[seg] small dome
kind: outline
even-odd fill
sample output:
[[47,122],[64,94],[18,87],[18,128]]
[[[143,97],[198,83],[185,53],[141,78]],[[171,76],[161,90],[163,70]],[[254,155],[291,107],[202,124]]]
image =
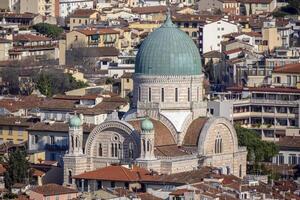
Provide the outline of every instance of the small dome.
[[154,129],[154,126],[152,122],[148,118],[146,119],[145,119],[142,121],[141,128],[143,131],[150,131]]
[[73,128],[78,127],[80,127],[82,124],[81,119],[76,115],[74,115],[69,121],[69,126]]
[[135,73],[139,74],[148,75],[200,75],[202,72],[202,67],[200,54],[198,49],[193,40],[184,32],[178,29],[176,25],[172,23],[169,13],[165,22],[160,28],[158,28],[147,37],[142,43],[140,47],[136,57],[135,68]]

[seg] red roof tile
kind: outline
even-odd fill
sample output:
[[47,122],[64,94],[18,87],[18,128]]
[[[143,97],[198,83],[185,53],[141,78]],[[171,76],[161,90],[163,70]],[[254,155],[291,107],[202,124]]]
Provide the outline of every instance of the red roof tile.
[[300,72],[300,63],[296,63],[298,64],[288,64],[280,67],[276,67],[273,71],[275,73],[294,73],[299,74]]
[[14,35],[13,38],[14,43],[15,41],[28,42],[46,41],[50,41],[51,39],[47,37],[39,35],[27,34],[17,34],[19,35]]
[[50,196],[66,194],[78,193],[78,191],[77,190],[66,187],[60,185],[54,184],[46,184],[48,185],[39,186],[32,189],[31,191],[41,194],[44,196]]
[[88,36],[93,35],[98,35],[113,34],[120,34],[120,32],[114,29],[110,28],[103,28],[99,29],[80,29],[76,30],[76,31]]
[[70,18],[88,18],[93,14],[97,12],[98,12],[98,11],[90,9],[78,9],[76,10],[75,10],[73,14],[70,15]]
[[150,172],[142,168],[135,166],[131,169],[121,166],[117,165],[119,166],[110,166],[83,173],[75,176],[72,178],[78,179],[99,180],[117,181],[130,182],[147,181],[151,181],[155,180],[155,177],[150,174]]
[[207,118],[197,118],[191,123],[187,131],[183,141],[183,146],[196,146],[198,143],[199,138],[201,131],[205,124],[207,120]]

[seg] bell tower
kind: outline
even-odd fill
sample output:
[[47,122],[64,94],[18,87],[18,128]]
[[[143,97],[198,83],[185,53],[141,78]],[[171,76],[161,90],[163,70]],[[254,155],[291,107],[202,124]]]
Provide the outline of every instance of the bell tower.
[[81,114],[79,117],[75,114],[70,120],[69,125],[69,154],[76,155],[82,155],[83,153],[83,143],[82,145],[83,137],[83,129],[82,125],[83,117]]

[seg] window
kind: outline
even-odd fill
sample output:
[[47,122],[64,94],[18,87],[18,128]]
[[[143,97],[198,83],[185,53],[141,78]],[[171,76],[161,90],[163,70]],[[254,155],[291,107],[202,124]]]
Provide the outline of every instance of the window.
[[79,23],[81,23],[81,19],[79,19]]
[[184,23],[184,28],[188,28],[189,27],[189,23]]
[[13,129],[12,127],[9,127],[9,135],[12,135]]
[[161,88],[161,102],[164,102],[164,88]]
[[297,158],[295,154],[290,154],[289,157],[289,164],[295,165],[296,163],[297,165]]
[[197,23],[192,23],[192,27],[195,28],[197,28]]
[[240,163],[239,170],[239,177],[242,177],[242,165]]
[[278,161],[279,163],[277,164],[284,164],[284,158],[283,154],[279,154],[278,157]]
[[18,130],[18,136],[21,137],[23,136],[23,128],[19,127]]
[[51,145],[55,144],[55,140],[54,136],[50,136],[50,143]]
[[151,88],[149,88],[148,91],[148,101],[151,102],[152,98],[152,97],[151,94],[152,96],[151,92]]
[[126,82],[129,83],[131,81],[128,79],[126,79]]
[[150,143],[148,139],[147,144],[147,150],[149,153],[150,149]]
[[178,88],[175,88],[175,102],[178,102]]
[[141,87],[139,87],[138,90],[138,101],[141,101]]
[[99,143],[98,150],[98,156],[100,156],[101,158],[102,154],[102,145],[103,144]]
[[188,88],[188,95],[187,93],[188,97],[188,102],[190,102],[190,88]]
[[133,144],[131,141],[129,144],[129,158],[132,159],[133,157]]
[[197,101],[199,101],[199,87],[197,87]]
[[192,32],[192,37],[197,37],[197,32]]
[[37,144],[39,141],[39,139],[37,135],[35,135],[34,134],[33,139],[34,137],[33,142],[34,140],[33,144]]
[[291,76],[289,74],[287,77],[287,85],[291,86],[289,85],[291,85]]
[[0,127],[0,135],[4,134],[3,133],[3,127]]
[[77,20],[73,19],[73,23],[77,22],[75,21]]
[[111,181],[111,188],[115,188],[115,182],[113,181]]
[[102,187],[102,181],[97,181],[97,188],[99,191]]
[[72,171],[70,169],[68,172],[68,183],[71,184],[72,184]]
[[222,139],[220,135],[218,134],[215,140],[215,152],[216,154],[221,153],[222,153]]

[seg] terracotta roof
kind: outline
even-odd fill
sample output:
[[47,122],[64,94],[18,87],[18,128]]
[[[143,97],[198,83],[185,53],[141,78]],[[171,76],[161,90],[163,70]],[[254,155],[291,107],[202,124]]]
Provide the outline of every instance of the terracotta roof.
[[182,156],[190,154],[191,153],[186,152],[185,149],[179,147],[175,144],[173,145],[156,146],[155,147],[155,152],[154,150],[155,156],[168,157],[173,157]]
[[31,42],[46,41],[50,41],[51,39],[47,37],[39,35],[27,34],[18,34],[13,36],[13,41],[16,42],[14,41],[23,42]]
[[30,190],[32,191],[41,194],[44,196],[49,196],[60,195],[65,194],[78,193],[78,191],[74,189],[68,188],[60,185],[54,184],[46,184],[48,185],[38,186]]
[[0,43],[11,43],[12,41],[7,39],[1,38],[0,39]]
[[150,174],[150,172],[143,168],[141,168],[137,166],[132,166],[132,169],[127,168],[119,165],[115,166],[114,165],[110,166],[83,173],[75,176],[73,176],[73,178],[78,179],[99,180],[116,181],[131,182],[146,181],[151,181],[155,180],[155,177]]
[[143,14],[161,13],[166,13],[167,9],[167,7],[165,6],[147,6],[143,7],[138,7],[132,8],[132,13]]
[[159,198],[148,193],[138,193],[137,195],[140,199],[145,200],[164,200],[160,198]]
[[16,117],[4,116],[0,116],[0,127],[1,125],[8,126],[14,126],[25,127],[29,127],[34,124],[37,120],[34,118],[26,118]]
[[203,179],[213,173],[213,168],[209,167],[202,167],[202,168],[195,170],[187,172],[184,172],[167,175],[162,175],[159,179],[159,181],[167,183],[171,183],[184,184],[188,183],[191,184],[203,182]]
[[178,196],[182,196],[185,194],[183,193],[189,192],[193,192],[193,190],[185,189],[178,189],[174,191],[169,194],[170,195]]
[[[68,123],[59,122],[55,122],[51,124],[52,123],[41,122],[37,122],[39,123],[36,123],[32,126],[27,129],[29,131],[37,131],[62,132],[68,134],[69,128],[69,127]],[[84,133],[89,133],[94,129],[96,125],[90,124],[83,124],[83,129]]]
[[[154,126],[155,134],[155,146],[171,145],[176,144],[171,132],[170,131],[163,123],[157,120],[151,119],[152,122]],[[138,120],[136,120],[126,121],[130,124],[139,132],[141,132],[141,121],[142,119]]]
[[59,95],[61,94],[53,96],[53,99],[71,100],[94,100],[99,97],[101,97],[97,94],[88,94],[80,96],[76,95]]
[[186,146],[197,146],[199,138],[201,131],[208,119],[206,118],[197,118],[192,122],[187,130],[186,134],[183,141],[183,145]]
[[0,100],[0,108],[4,108],[11,112],[15,112],[20,110],[21,109],[30,109],[39,107],[39,105],[43,102],[43,98],[40,98],[34,95],[30,95],[32,96],[25,96],[17,97],[13,99],[9,98],[11,99],[6,98]]
[[68,110],[72,111],[75,107],[75,104],[79,102],[77,100],[69,99],[71,100],[59,99],[46,99],[39,107],[41,108],[39,109],[52,110]]
[[242,49],[241,48],[238,48],[230,50],[226,51],[223,51],[224,54],[229,55],[227,54],[232,54],[240,52],[242,52]]
[[120,32],[112,28],[103,28],[99,29],[82,29],[74,30],[88,36],[95,35],[99,35],[114,34],[120,34]]
[[203,54],[204,59],[205,58],[222,58],[222,54],[218,51],[210,51]]
[[6,12],[0,12],[0,18],[4,18],[2,17],[9,18],[15,18],[28,19],[32,19],[36,17],[37,16],[38,16],[37,14],[29,13],[23,13],[21,14],[9,12],[10,13]]
[[98,12],[98,11],[91,9],[78,9],[74,11],[70,16],[70,18],[88,18],[93,14],[97,12]]
[[273,73],[293,73],[300,74],[300,63],[296,63],[298,64],[289,64],[279,67],[275,67],[275,70],[274,68]]
[[293,148],[293,149],[296,148],[296,149],[300,148],[300,137],[287,136],[279,138],[279,141],[275,143],[279,146],[280,149]]
[[32,169],[32,175],[36,177],[40,177],[44,175],[45,173],[44,172],[37,169]]

